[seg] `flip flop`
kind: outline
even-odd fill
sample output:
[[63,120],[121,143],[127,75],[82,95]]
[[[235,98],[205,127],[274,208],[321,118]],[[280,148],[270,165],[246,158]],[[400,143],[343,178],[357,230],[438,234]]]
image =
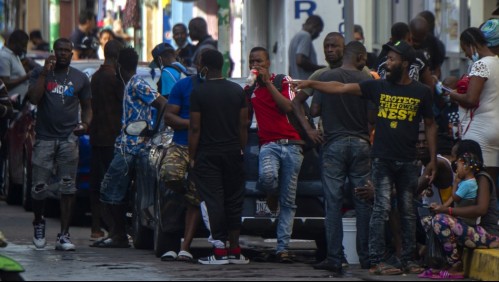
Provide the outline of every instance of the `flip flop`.
[[372,266],[369,270],[369,274],[374,275],[399,275],[403,274],[403,271],[401,269],[386,263],[379,263],[379,264]]
[[179,252],[176,260],[178,261],[187,262],[193,262],[194,260],[192,254],[188,253],[190,252],[184,251],[183,250]]
[[433,278],[434,274],[435,275],[432,270],[433,269],[428,269],[426,270],[416,276],[419,278]]
[[177,258],[178,257],[176,252],[174,251],[169,251],[167,252],[161,256],[161,261],[175,261]]
[[439,274],[434,274],[434,276],[430,278],[433,279],[438,280],[443,279],[463,279],[465,278],[463,274],[453,274],[446,270],[443,270],[438,273]]
[[90,247],[105,248],[129,248],[130,246],[131,245],[127,242],[129,241],[118,241],[111,238],[104,238],[104,239],[97,241],[90,245]]

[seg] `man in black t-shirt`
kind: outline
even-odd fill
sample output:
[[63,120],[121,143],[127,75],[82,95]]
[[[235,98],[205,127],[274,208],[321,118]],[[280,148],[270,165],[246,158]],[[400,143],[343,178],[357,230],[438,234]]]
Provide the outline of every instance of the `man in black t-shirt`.
[[[247,131],[248,113],[244,91],[238,84],[226,80],[222,77],[223,57],[221,53],[215,50],[205,50],[201,55],[199,71],[200,75],[206,77],[206,82],[193,88],[190,99],[189,154],[193,179],[202,199],[206,204],[207,211],[209,218],[209,226],[213,240],[213,255],[199,259],[200,264],[246,264],[250,261],[242,255],[239,243],[239,235],[241,227],[241,216],[244,197],[244,178],[243,157],[242,153],[247,141]],[[226,241],[230,241],[230,248],[225,248]]]
[[426,168],[425,174],[432,182],[436,166],[436,126],[433,115],[431,90],[409,77],[409,68],[415,56],[413,48],[407,43],[402,40],[391,45],[383,45],[384,49],[388,50],[387,71],[386,80],[376,80],[345,84],[337,82],[323,82],[311,81],[293,82],[297,89],[311,87],[324,93],[357,95],[374,102],[379,107],[376,123],[376,130],[372,152],[372,178],[375,189],[375,198],[373,212],[371,217],[369,233],[369,253],[371,264],[370,274],[401,274],[402,270],[390,265],[383,261],[383,257],[385,250],[385,226],[391,206],[390,200],[392,184],[396,187],[398,204],[400,209],[402,244],[402,251],[401,258],[405,271],[409,273],[418,273],[424,270],[412,260],[416,249],[416,240],[415,236],[416,218],[413,206],[413,194],[417,186],[419,171],[416,160],[416,145],[418,138],[419,122],[423,117],[425,125],[425,133],[430,151],[431,160]]

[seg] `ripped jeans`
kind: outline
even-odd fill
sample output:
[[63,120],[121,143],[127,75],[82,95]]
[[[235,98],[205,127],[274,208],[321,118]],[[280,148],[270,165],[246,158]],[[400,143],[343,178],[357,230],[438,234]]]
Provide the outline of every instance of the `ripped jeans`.
[[271,194],[279,194],[279,204],[280,210],[278,218],[277,235],[277,249],[276,253],[287,252],[293,228],[294,218],[297,207],[295,203],[297,188],[298,177],[303,159],[302,148],[298,145],[282,145],[274,143],[269,143],[261,146],[259,157],[259,182],[258,188],[261,190]]
[[67,140],[36,140],[34,145],[32,159],[32,198],[35,200],[45,200],[49,195],[49,185],[55,169],[55,175],[59,181],[57,189],[60,194],[65,195],[71,195],[76,193],[76,183],[75,185],[79,156],[78,138],[71,138]]

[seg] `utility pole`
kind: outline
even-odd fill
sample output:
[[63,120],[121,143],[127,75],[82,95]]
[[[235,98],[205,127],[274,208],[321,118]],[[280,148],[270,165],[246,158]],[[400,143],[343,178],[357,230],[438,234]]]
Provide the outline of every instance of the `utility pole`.
[[219,7],[217,14],[218,18],[218,50],[222,53],[224,58],[223,73],[224,77],[228,77],[230,66],[230,29],[231,31],[230,24],[230,0],[217,0]]

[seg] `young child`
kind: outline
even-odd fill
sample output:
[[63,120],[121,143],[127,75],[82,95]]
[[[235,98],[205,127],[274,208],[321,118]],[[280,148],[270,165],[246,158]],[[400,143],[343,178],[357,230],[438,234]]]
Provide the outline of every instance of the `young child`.
[[[463,155],[459,156],[456,162],[456,175],[453,187],[452,197],[445,202],[444,206],[448,208],[453,204],[457,207],[461,207],[475,205],[477,200],[477,195],[478,185],[474,175],[482,169],[482,165],[474,154],[468,153],[464,153]],[[461,217],[467,225],[474,226],[480,222],[480,217],[472,218],[467,218]]]

